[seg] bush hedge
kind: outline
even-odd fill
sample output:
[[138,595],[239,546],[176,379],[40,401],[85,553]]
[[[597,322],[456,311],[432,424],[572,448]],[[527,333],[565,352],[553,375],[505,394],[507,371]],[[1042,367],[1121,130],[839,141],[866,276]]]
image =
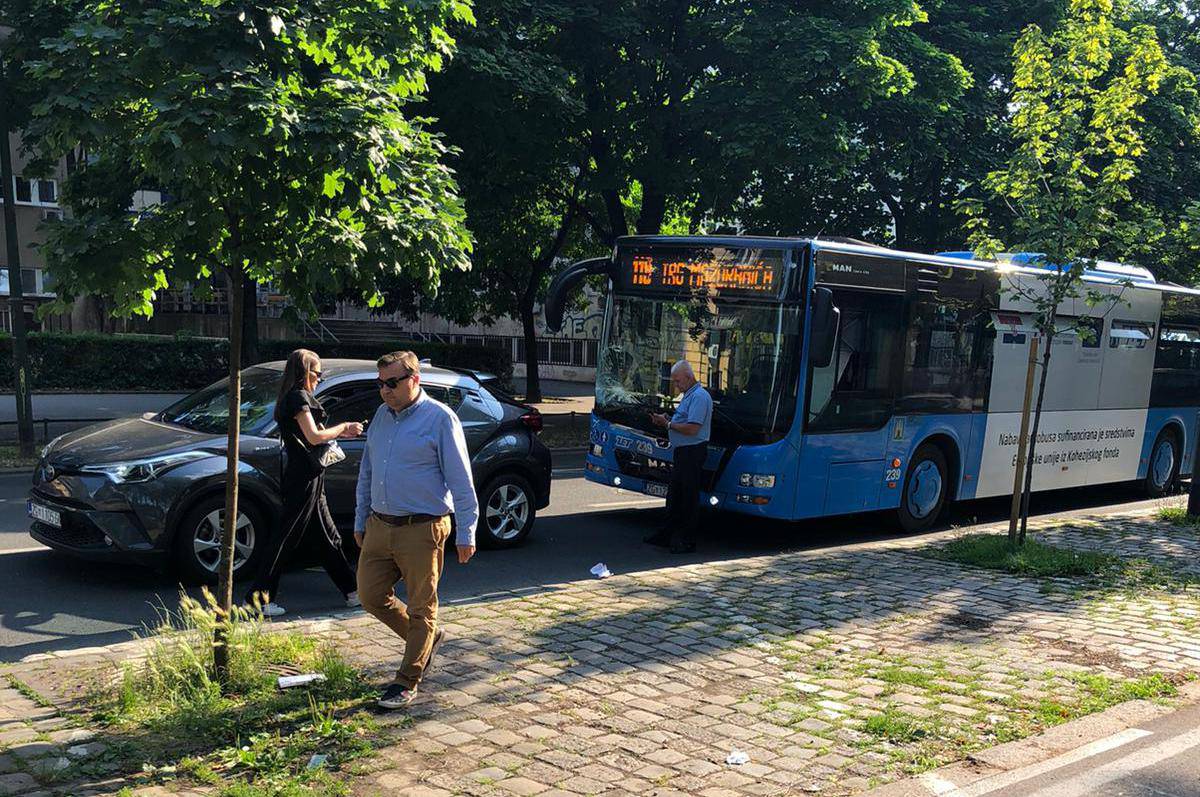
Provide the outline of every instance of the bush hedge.
[[[137,390],[178,391],[197,389],[226,376],[228,369],[228,343],[227,339],[178,336],[34,333],[29,336],[30,378],[34,390],[107,391]],[[324,358],[376,359],[382,352],[407,348],[438,365],[487,371],[507,382],[512,374],[511,356],[506,350],[478,346],[405,341],[383,344],[368,344],[289,340],[260,340],[260,362],[283,360],[294,348],[311,348]],[[4,334],[0,338],[0,391],[13,390],[12,337]]]

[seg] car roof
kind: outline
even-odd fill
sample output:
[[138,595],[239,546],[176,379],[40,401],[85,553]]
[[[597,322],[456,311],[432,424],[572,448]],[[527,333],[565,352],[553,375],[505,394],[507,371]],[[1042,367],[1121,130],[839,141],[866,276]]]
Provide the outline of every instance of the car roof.
[[[374,361],[362,359],[332,358],[322,358],[321,362],[323,375],[328,385],[332,380],[342,381],[355,378],[372,379],[376,378],[378,372]],[[422,382],[440,386],[474,389],[479,388],[479,382],[470,376],[422,362],[420,372]],[[253,367],[283,372],[285,361],[274,361],[260,364]]]

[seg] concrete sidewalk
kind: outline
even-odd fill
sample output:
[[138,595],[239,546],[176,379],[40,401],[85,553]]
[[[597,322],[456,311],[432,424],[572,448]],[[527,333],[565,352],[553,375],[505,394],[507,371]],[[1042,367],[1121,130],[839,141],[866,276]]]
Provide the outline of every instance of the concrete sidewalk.
[[[1065,579],[1031,579],[965,567],[929,557],[929,548],[960,532],[726,562],[713,562],[560,585],[535,595],[442,610],[450,638],[408,716],[384,715],[388,742],[369,764],[346,776],[353,794],[455,795],[680,794],[714,797],[802,794],[849,795],[954,762],[1100,709],[1120,695],[1160,694],[1200,670],[1200,595],[1184,578],[1135,584],[1085,584]],[[1200,548],[1194,530],[1163,524],[1153,516],[1041,519],[1030,525],[1045,542],[1146,558],[1163,566],[1198,573]],[[36,725],[60,717],[13,690],[0,693],[0,744],[12,745],[0,766],[0,795],[42,790],[31,773],[37,762],[61,757],[73,728]],[[106,678],[141,648],[136,641],[71,657],[38,656],[8,670],[8,675],[44,697],[67,716],[88,679]],[[353,613],[299,626],[326,638],[382,683],[400,658],[403,645],[369,616]],[[199,786],[181,779],[144,794],[190,793]],[[81,794],[95,785],[85,780],[55,786],[44,793]],[[734,750],[747,754],[747,764],[726,763]],[[105,789],[137,780],[107,779]]]

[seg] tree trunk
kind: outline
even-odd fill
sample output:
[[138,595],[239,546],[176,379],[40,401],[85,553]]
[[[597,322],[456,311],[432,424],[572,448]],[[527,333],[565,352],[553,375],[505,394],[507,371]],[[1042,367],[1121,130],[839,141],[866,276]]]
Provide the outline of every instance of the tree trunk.
[[666,196],[660,192],[644,192],[642,205],[637,222],[637,233],[643,235],[656,235],[661,231],[666,209]]
[[[1042,356],[1042,372],[1039,379],[1039,387],[1034,409],[1032,427],[1030,436],[1021,509],[1020,531],[1017,544],[1022,547],[1025,542],[1033,472],[1035,465],[1035,456],[1037,439],[1047,379],[1049,363],[1051,358],[1054,332],[1042,335],[1045,339],[1045,349]],[[1051,314],[1049,321],[1048,330],[1055,330],[1056,314]]]
[[524,335],[526,370],[526,385],[525,400],[529,403],[536,403],[541,402],[543,398],[540,385],[539,363],[534,309],[532,299],[522,297],[520,312]]
[[223,683],[227,680],[229,669],[229,638],[232,614],[233,563],[238,515],[238,480],[240,417],[240,379],[242,344],[242,330],[245,294],[244,288],[245,276],[240,266],[229,269],[230,295],[232,299],[229,348],[229,413],[227,447],[226,501],[222,528],[218,586],[219,619],[214,636],[214,662],[217,679]]
[[[4,223],[9,280],[9,307],[13,339],[13,355],[14,385],[18,426],[18,443],[20,455],[25,458],[33,457],[34,450],[34,435],[29,377],[29,367],[23,289],[15,213],[15,189],[7,118],[0,118],[0,178],[3,183]],[[8,106],[7,92],[0,91],[0,115]],[[0,88],[4,85],[4,72],[0,65]]]
[[1190,481],[1187,506],[1187,515],[1191,517],[1200,517],[1200,435],[1198,435],[1194,448],[1194,452],[1192,460],[1192,475]]
[[257,282],[245,276],[244,280],[243,293],[241,359],[242,364],[248,367],[260,362],[258,342],[259,343],[257,305]]

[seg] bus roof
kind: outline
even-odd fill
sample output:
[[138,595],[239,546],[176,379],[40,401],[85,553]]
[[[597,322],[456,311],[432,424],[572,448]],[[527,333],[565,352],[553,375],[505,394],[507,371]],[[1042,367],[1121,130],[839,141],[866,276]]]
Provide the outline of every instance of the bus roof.
[[[641,244],[646,245],[716,245],[734,247],[758,246],[767,247],[792,247],[810,245],[815,249],[867,255],[886,256],[960,268],[995,269],[1036,274],[1046,271],[1049,266],[1040,264],[1041,254],[1023,252],[1002,254],[997,260],[979,260],[971,251],[948,251],[932,254],[900,250],[843,237],[820,237],[741,235],[707,235],[685,236],[657,235],[634,235],[618,237],[617,245]],[[1101,260],[1084,273],[1084,280],[1095,283],[1116,284],[1128,281],[1139,287],[1189,295],[1200,295],[1200,289],[1164,282],[1158,282],[1150,271],[1142,267]]]

